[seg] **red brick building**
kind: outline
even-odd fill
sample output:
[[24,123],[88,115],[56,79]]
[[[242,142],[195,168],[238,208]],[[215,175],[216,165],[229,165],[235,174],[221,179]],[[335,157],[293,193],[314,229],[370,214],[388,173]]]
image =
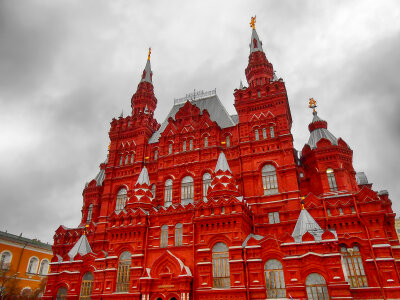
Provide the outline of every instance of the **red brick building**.
[[313,117],[309,125],[310,137],[300,154],[294,149],[291,131],[292,119],[284,81],[276,77],[253,25],[248,63],[245,73],[249,87],[241,85],[234,92],[237,115],[229,115],[214,91],[193,93],[176,100],[164,122],[160,125],[153,116],[157,105],[149,57],[137,89],[131,100],[132,115],[112,120],[109,135],[111,141],[107,160],[100,165],[100,172],[83,190],[82,220],[77,228],[58,227],[54,237],[54,254],[44,299],[130,299],[155,300],[292,298],[297,299],[400,299],[400,246],[394,226],[394,214],[386,191],[374,192],[364,173],[356,173],[352,165],[353,152],[347,143],[328,131],[327,123],[318,116],[312,98]]

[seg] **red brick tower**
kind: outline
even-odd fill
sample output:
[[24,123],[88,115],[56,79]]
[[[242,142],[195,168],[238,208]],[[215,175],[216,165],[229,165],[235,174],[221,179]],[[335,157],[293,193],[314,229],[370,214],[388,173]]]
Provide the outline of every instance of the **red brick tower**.
[[255,29],[255,18],[252,18],[249,62],[245,72],[249,87],[242,86],[234,91],[236,115],[229,115],[214,91],[192,93],[176,100],[165,120],[161,125],[152,117],[157,105],[150,66],[150,52],[140,83],[131,101],[132,115],[111,120],[109,156],[100,166],[99,174],[84,188],[83,196],[82,220],[77,228],[58,227],[54,237],[54,254],[44,299],[135,299],[139,300],[244,299],[288,298],[299,299],[400,299],[399,253],[400,247],[394,227],[394,214],[386,191],[374,192],[364,173],[356,173],[352,165],[352,151],[346,143],[328,131],[327,122],[320,119],[315,111],[316,103],[312,98],[310,104],[314,116],[310,126],[310,138],[298,159],[291,132],[292,119],[284,81],[276,77]]

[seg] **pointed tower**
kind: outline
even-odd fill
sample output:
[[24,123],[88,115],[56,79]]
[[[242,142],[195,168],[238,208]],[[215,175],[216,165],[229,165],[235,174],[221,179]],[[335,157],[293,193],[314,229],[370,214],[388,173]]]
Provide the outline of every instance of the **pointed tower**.
[[138,178],[134,188],[133,195],[128,201],[125,208],[129,208],[136,209],[141,208],[147,210],[153,207],[152,201],[154,200],[153,195],[150,189],[150,184],[148,171],[145,165],[141,171]]
[[255,17],[253,17],[251,22],[252,32],[250,43],[250,52],[248,65],[245,71],[246,76],[249,86],[253,87],[257,85],[260,86],[264,85],[272,80],[274,76],[273,66],[267,59],[262,47],[262,43],[259,38],[255,28]]
[[231,171],[229,165],[223,152],[220,152],[218,160],[214,171],[214,175],[212,179],[210,188],[208,189],[207,198],[210,199],[221,197],[228,198],[232,196],[236,197],[240,196],[239,190]]
[[328,129],[328,123],[319,117],[316,110],[316,102],[312,97],[309,102],[309,106],[313,111],[313,118],[308,127],[310,132],[309,140],[302,150],[301,160],[306,176],[300,179],[303,186],[307,187],[305,193],[311,192],[318,195],[330,192],[349,191],[358,191],[358,187],[355,176],[356,174],[352,165],[352,157],[353,153],[349,146],[340,138],[336,138]]
[[83,256],[89,253],[92,253],[92,250],[88,240],[87,239],[85,230],[84,232],[76,243],[70,250],[68,253],[68,255],[70,259],[70,261],[73,261],[76,255],[78,254],[81,256]]
[[292,236],[297,244],[302,242],[303,235],[308,232],[309,233],[314,237],[315,241],[321,241],[321,237],[324,232],[324,231],[310,214],[304,207],[304,204],[302,204],[302,209],[299,216],[292,234]]
[[136,93],[132,97],[131,101],[132,113],[133,116],[140,116],[144,114],[153,115],[157,104],[157,100],[154,94],[154,87],[152,81],[152,76],[153,74],[151,68],[150,58],[151,52],[151,47],[149,50],[148,59],[140,81]]

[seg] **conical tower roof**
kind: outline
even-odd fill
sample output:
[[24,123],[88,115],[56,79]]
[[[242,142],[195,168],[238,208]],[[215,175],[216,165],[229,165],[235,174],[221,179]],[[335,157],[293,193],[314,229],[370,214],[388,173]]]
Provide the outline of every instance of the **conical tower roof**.
[[78,254],[80,254],[82,256],[92,252],[91,246],[90,245],[85,234],[82,234],[82,235],[78,241],[76,243],[71,249],[68,253],[68,257],[69,256],[71,261],[74,260],[75,256]]
[[252,32],[250,44],[250,53],[251,53],[258,51],[262,51],[263,53],[262,42],[260,40],[256,31],[256,29],[253,29]]
[[315,220],[309,213],[304,207],[301,211],[298,219],[292,234],[292,236],[295,240],[296,244],[302,241],[302,238],[305,233],[308,232],[313,235],[316,241],[320,241],[321,239],[322,233],[324,232]]
[[309,125],[310,136],[308,141],[307,143],[310,147],[311,149],[315,149],[319,140],[324,139],[322,138],[329,140],[332,144],[333,145],[338,145],[338,141],[336,137],[327,129],[327,122],[318,117],[317,113],[315,110],[313,113],[313,117],[312,121]]

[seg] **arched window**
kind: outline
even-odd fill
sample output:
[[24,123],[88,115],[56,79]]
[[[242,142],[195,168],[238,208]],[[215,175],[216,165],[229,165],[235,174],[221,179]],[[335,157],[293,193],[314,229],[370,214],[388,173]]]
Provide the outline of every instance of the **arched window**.
[[47,275],[49,268],[49,261],[47,259],[43,259],[41,262],[39,270],[39,275]]
[[259,132],[257,128],[255,131],[255,140],[258,141],[259,139]]
[[151,191],[153,196],[154,199],[155,197],[156,190],[156,186],[154,183],[151,187]]
[[189,149],[192,150],[193,150],[193,142],[192,138],[189,142]]
[[119,165],[122,166],[123,161],[123,157],[121,154]]
[[86,272],[88,273],[85,273],[82,279],[80,294],[79,300],[90,300],[91,298],[92,291],[93,287],[93,283],[94,279],[93,274],[90,272]]
[[209,173],[204,173],[203,178],[203,201],[207,202],[207,193],[208,189],[211,185],[211,174]]
[[124,251],[120,256],[118,264],[117,281],[116,292],[128,292],[129,290],[130,275],[131,259],[131,253],[128,251]]
[[173,146],[171,142],[168,146],[168,153],[171,154],[172,154],[172,148]]
[[264,128],[262,129],[263,139],[267,139],[267,133],[266,128]]
[[127,198],[127,190],[125,188],[121,188],[123,189],[120,189],[117,195],[116,206],[115,211],[118,213],[122,210],[124,209]]
[[275,167],[272,165],[265,165],[262,169],[262,179],[263,185],[264,195],[270,195],[277,194],[278,192],[278,186],[276,172]]
[[68,294],[68,292],[67,288],[63,287],[60,287],[57,292],[56,299],[57,300],[65,300]]
[[87,216],[86,223],[90,223],[92,218],[93,204],[90,204],[88,210]]
[[204,138],[204,147],[208,147],[208,138],[206,135]]
[[183,151],[186,151],[186,140],[184,140],[183,143]]
[[175,227],[175,246],[182,246],[183,227],[184,226],[180,223],[177,223]]
[[129,159],[129,155],[126,155],[125,160],[125,164],[128,164]]
[[358,246],[355,246],[352,248],[341,247],[342,260],[344,265],[343,269],[348,282],[351,288],[355,288],[368,287],[367,279],[364,270],[362,258]]
[[336,181],[333,169],[329,168],[326,171],[329,185],[330,189],[330,191],[337,191],[338,189],[336,182]]
[[163,225],[161,228],[161,233],[160,244],[160,248],[166,248],[168,245],[168,225]]
[[306,281],[306,288],[308,299],[309,300],[329,300],[328,290],[326,284],[324,277],[317,273],[312,273],[307,276]]
[[8,270],[10,267],[12,257],[11,252],[7,251],[5,251],[1,254],[0,263],[0,270]]
[[164,205],[165,207],[169,207],[172,203],[172,189],[173,183],[171,179],[167,179],[165,183],[165,190],[164,201]]
[[226,136],[226,147],[230,147],[230,136],[228,136],[230,135]]
[[193,178],[189,176],[187,176],[182,179],[181,188],[181,204],[185,206],[186,205],[193,202],[194,187]]
[[268,298],[286,298],[285,282],[282,264],[278,260],[272,259],[265,262],[265,274],[267,293]]
[[220,243],[215,244],[212,250],[213,278],[213,288],[230,288],[230,275],[229,260],[229,256],[228,247],[224,243],[218,242]]
[[158,158],[158,150],[155,150],[154,153],[154,160],[157,160]]
[[133,164],[134,160],[134,153],[132,153],[131,156],[130,163]]
[[274,138],[275,137],[274,128],[272,127],[270,127],[270,134],[271,138]]
[[39,261],[38,258],[34,257],[31,257],[29,261],[27,269],[27,273],[34,274],[38,273],[37,272],[38,266]]

